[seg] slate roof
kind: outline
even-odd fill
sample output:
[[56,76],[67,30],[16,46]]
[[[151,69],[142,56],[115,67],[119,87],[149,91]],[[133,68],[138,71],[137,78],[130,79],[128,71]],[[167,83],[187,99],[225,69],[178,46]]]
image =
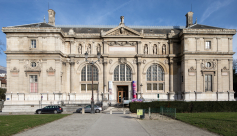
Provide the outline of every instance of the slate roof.
[[223,28],[222,28],[210,26],[199,24],[195,24],[191,26],[190,25],[189,29],[225,29]]
[[[25,24],[27,25],[11,26],[12,27],[59,27],[65,32],[69,32],[70,29],[72,29],[77,33],[100,33],[102,29],[105,32],[117,27],[116,25],[112,26],[106,26],[100,25],[102,26],[97,25],[99,26],[74,25],[59,25],[53,26],[44,22],[39,22],[41,23]],[[141,30],[143,30],[145,34],[167,34],[171,32],[171,30],[174,30],[175,33],[179,33],[185,27],[181,26],[127,26],[139,32],[141,32]],[[185,29],[225,29],[223,28],[222,28],[210,26],[199,24],[195,24]]]

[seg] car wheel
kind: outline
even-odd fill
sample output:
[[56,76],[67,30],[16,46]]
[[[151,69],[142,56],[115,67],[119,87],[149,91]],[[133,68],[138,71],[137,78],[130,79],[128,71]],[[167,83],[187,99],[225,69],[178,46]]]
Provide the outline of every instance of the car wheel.
[[57,112],[58,111],[54,110],[54,114],[57,114]]
[[37,114],[41,114],[41,111],[37,111]]
[[96,109],[96,113],[100,113],[100,110]]

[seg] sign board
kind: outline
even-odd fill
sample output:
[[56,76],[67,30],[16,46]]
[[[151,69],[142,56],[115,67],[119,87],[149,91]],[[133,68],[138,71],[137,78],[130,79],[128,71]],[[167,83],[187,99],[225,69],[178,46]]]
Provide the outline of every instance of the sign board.
[[143,109],[137,109],[137,115],[141,115],[139,116],[143,115]]
[[112,100],[113,97],[112,96],[113,93],[112,92],[113,82],[111,81],[109,81],[109,100]]
[[7,98],[7,100],[10,100],[10,98]]

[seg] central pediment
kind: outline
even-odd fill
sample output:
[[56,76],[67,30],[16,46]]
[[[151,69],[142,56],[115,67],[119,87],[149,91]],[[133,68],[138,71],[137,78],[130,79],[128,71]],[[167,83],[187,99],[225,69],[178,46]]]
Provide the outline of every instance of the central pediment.
[[120,24],[119,26],[112,29],[106,32],[101,31],[101,36],[104,37],[141,37],[142,35],[142,34],[128,27],[123,24]]

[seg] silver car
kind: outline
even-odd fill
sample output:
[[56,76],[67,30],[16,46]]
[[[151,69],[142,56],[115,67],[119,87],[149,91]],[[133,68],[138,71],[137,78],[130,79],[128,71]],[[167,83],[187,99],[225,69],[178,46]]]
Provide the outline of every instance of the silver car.
[[[101,110],[102,112],[102,107],[95,105],[94,104],[94,109],[95,113],[100,113]],[[87,112],[91,112],[91,105],[88,105],[84,107],[86,113]],[[75,111],[78,113],[82,112],[82,108],[80,108]]]

